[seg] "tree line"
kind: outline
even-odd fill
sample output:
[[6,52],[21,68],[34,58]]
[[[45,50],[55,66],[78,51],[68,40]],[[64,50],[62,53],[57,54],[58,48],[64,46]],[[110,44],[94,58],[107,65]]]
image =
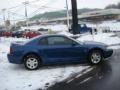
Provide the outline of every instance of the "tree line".
[[116,9],[120,9],[120,2],[117,4],[111,4],[105,7],[105,9],[112,9],[112,8]]

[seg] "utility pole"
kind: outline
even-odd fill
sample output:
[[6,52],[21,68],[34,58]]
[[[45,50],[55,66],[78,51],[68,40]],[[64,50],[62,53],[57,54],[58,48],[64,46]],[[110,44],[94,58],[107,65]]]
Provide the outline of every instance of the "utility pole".
[[10,20],[10,14],[8,10],[7,12],[8,16],[8,20]]
[[13,17],[14,22],[13,20],[14,28],[15,30],[16,28],[16,24],[14,16]]
[[77,11],[77,0],[71,0],[72,8],[72,30],[73,34],[79,34],[80,32],[80,30],[78,22],[78,18],[77,14],[78,16]]
[[6,28],[6,20],[5,13],[6,9],[4,9],[6,8],[2,9],[3,16],[3,20],[5,28]]
[[25,12],[26,24],[28,28],[28,13],[27,8],[27,4],[29,4],[29,1],[24,1],[26,2],[23,2],[25,8]]
[[69,12],[68,5],[68,1],[66,0],[66,8],[67,20],[67,21],[68,30],[70,25],[69,24]]

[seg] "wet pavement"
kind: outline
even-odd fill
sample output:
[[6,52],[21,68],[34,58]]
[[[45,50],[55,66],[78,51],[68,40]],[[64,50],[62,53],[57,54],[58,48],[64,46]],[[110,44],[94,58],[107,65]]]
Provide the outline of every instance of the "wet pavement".
[[87,76],[88,77],[83,80],[79,79],[80,78],[75,79],[69,83],[66,83],[69,81],[63,81],[65,82],[58,83],[52,87],[51,87],[47,90],[120,90],[120,50],[115,50],[113,56],[107,60],[102,63],[101,65],[97,66],[96,71],[94,71],[94,74]]

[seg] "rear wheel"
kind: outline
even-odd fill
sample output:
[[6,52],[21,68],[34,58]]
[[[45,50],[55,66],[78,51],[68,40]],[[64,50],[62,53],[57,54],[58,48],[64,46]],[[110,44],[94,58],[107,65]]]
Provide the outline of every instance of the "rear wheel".
[[89,62],[94,65],[100,64],[103,60],[103,55],[101,51],[99,50],[94,50],[90,52],[89,57]]
[[25,67],[29,70],[35,70],[39,68],[41,64],[40,59],[38,56],[31,54],[29,55],[27,55],[24,59],[24,63]]

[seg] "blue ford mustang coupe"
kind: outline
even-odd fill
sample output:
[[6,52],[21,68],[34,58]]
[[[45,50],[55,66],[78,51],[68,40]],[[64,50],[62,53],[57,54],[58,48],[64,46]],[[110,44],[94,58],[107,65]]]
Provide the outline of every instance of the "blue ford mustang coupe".
[[109,57],[112,55],[113,51],[112,49],[108,48],[108,46],[102,43],[94,42],[79,42],[69,37],[62,35],[41,35],[29,40],[28,42],[22,43],[20,42],[12,43],[10,48],[10,52],[8,55],[8,59],[10,63],[19,64],[24,64],[24,65],[27,69],[32,70],[38,69],[41,65],[56,64],[76,63],[84,63],[88,62],[93,65],[101,63],[103,60],[104,59]]

